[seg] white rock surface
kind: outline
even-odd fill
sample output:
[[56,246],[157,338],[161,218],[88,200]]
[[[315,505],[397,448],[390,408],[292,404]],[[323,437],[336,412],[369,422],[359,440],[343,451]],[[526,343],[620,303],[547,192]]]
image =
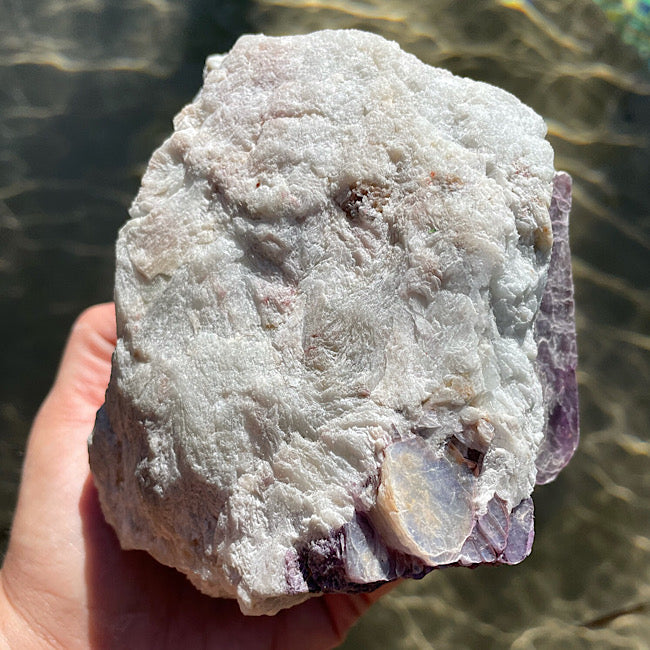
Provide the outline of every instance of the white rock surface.
[[[429,67],[381,37],[355,31],[328,31],[292,37],[243,36],[228,55],[209,57],[202,91],[175,119],[173,135],[154,153],[117,244],[116,296],[118,333],[111,383],[90,442],[90,459],[104,512],[125,548],[145,549],[161,562],[180,569],[202,592],[237,599],[246,614],[272,613],[310,597],[310,590],[346,589],[395,577],[388,560],[396,554],[412,563],[402,575],[461,560],[461,547],[496,497],[508,513],[530,496],[536,479],[535,459],[543,437],[544,415],[532,325],[544,286],[552,240],[549,212],[554,160],[541,118],[505,91]],[[320,578],[308,548],[347,561],[343,584]],[[380,547],[365,544],[369,528],[381,538]]]

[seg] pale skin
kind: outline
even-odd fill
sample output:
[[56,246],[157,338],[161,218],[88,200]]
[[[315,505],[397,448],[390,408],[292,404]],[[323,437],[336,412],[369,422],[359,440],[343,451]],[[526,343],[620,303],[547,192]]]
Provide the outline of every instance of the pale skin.
[[370,594],[322,596],[271,617],[243,617],[234,601],[209,598],[197,592],[183,575],[154,561],[143,551],[122,551],[113,530],[104,521],[88,466],[87,441],[109,380],[111,356],[116,341],[114,305],[104,304],[89,308],[78,318],[72,330],[53,387],[41,407],[32,428],[25,457],[22,479],[7,555],[0,573],[0,647],[27,649],[56,648],[71,650],[82,648],[148,649],[177,648],[188,650],[199,648],[310,650],[337,647],[358,618],[390,585]]

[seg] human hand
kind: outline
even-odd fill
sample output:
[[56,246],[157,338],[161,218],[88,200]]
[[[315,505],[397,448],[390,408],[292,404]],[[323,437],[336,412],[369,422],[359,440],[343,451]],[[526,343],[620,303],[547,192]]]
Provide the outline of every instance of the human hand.
[[370,594],[348,595],[325,595],[269,617],[243,617],[234,600],[212,599],[198,592],[181,573],[158,563],[143,551],[122,551],[114,531],[104,520],[89,470],[86,442],[109,380],[112,354],[116,341],[114,305],[105,303],[86,310],[73,326],[55,382],[34,422],[26,452],[21,486],[7,555],[0,574],[0,645],[4,639],[9,648],[117,648],[122,649],[201,648],[306,650],[336,647],[356,620],[390,585]]

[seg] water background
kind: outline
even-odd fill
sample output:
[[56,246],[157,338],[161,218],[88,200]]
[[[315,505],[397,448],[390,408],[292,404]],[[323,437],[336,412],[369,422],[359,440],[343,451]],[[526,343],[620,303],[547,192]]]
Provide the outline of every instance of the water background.
[[289,34],[330,27],[353,27],[381,33],[428,63],[508,89],[546,117],[558,167],[574,176],[574,203],[571,228],[579,335],[582,441],[574,460],[555,483],[535,490],[537,536],[531,557],[517,567],[438,571],[421,581],[408,581],[374,607],[353,630],[342,648],[414,649],[429,648],[650,648],[650,79],[647,55],[650,39],[641,4],[626,31],[626,13],[606,15],[603,9],[619,3],[601,1],[419,0],[189,0],[0,0],[0,342],[0,552],[5,549],[16,494],[25,440],[32,419],[51,382],[71,322],[85,306],[112,298],[113,243],[150,155],[171,130],[171,118],[198,91],[205,56],[228,50],[241,33]]

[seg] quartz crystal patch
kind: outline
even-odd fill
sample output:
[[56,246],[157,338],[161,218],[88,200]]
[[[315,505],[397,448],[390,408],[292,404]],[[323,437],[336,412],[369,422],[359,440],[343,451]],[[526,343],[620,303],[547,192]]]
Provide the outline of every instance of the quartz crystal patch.
[[474,520],[475,478],[467,467],[445,453],[435,454],[420,437],[394,443],[387,448],[381,470],[381,482],[378,490],[376,504],[378,527],[392,547],[421,559],[425,564],[432,566],[452,563],[458,559],[463,544],[473,528]]
[[570,177],[555,170],[543,120],[506,91],[428,66],[377,35],[346,29],[288,37],[243,36],[229,53],[208,58],[202,89],[174,120],[174,131],[152,157],[116,246],[115,294],[118,336],[109,387],[89,442],[90,464],[103,512],[125,549],[141,549],[183,573],[204,594],[237,600],[244,614],[271,614],[321,593],[366,591],[401,577],[421,578],[439,566],[517,563],[530,553],[533,536],[532,488],[553,478],[573,453],[578,437],[575,330],[568,239]]

